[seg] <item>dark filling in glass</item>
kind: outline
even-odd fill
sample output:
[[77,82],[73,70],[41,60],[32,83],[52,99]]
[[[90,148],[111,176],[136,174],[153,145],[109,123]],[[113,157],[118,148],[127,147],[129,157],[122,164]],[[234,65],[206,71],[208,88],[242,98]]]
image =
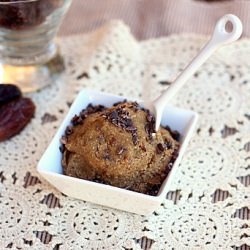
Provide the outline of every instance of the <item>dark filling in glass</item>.
[[2,0],[0,4],[0,27],[3,28],[15,30],[24,30],[32,28],[40,24],[45,20],[47,16],[51,14],[54,10],[62,5],[64,1],[62,0],[39,0],[32,2],[20,0]]

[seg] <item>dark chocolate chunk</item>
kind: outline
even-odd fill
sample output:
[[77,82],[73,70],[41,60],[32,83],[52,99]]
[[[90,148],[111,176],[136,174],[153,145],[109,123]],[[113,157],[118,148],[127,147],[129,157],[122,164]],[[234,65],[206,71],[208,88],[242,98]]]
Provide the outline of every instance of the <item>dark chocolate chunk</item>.
[[167,141],[164,143],[166,148],[169,149],[173,148],[172,147],[172,143],[169,141]]
[[137,128],[135,127],[131,118],[128,112],[122,108],[120,107],[116,108],[118,109],[113,110],[110,112],[106,112],[104,116],[106,117],[106,119],[114,125],[132,134],[132,140],[134,145],[136,145],[138,142]]
[[108,152],[105,152],[103,156],[104,161],[105,160],[109,160],[110,162],[111,158]]
[[166,147],[165,144],[159,143],[158,143],[156,148],[156,152],[159,154],[163,152],[164,151]]
[[140,145],[141,150],[145,152],[147,151],[145,146],[144,145]]
[[115,111],[112,111],[109,115],[109,119],[118,121],[118,113],[115,109]]
[[67,137],[63,135],[60,139],[61,144],[63,144],[63,145],[67,143]]
[[65,145],[63,144],[61,144],[59,148],[60,152],[63,153],[64,153],[65,149]]
[[88,117],[89,115],[94,113],[103,111],[106,108],[102,105],[98,105],[94,106],[91,104],[90,104],[85,108],[87,109],[83,109],[80,113],[78,117],[78,115],[75,115],[71,120],[71,124],[72,122],[73,126],[75,126],[83,123],[84,119]]
[[180,139],[180,133],[178,131],[174,130],[175,131],[171,130],[172,129],[168,126],[169,125],[165,126],[165,129],[169,131],[169,132],[173,138],[174,139],[177,141],[181,140]]
[[148,122],[152,122],[153,120],[153,116],[151,114],[147,114],[146,119]]
[[153,185],[149,191],[147,193],[148,195],[155,196],[157,195],[161,186],[161,184],[157,184],[159,185]]
[[67,136],[73,133],[73,126],[69,125],[69,127],[68,125],[65,131],[65,133]]
[[132,131],[132,132],[137,130],[137,128],[131,125],[131,126],[126,127],[127,132],[128,131]]
[[137,144],[139,140],[138,136],[137,135],[137,131],[136,133],[132,133],[132,140],[134,145],[138,145]]
[[120,101],[113,104],[114,107],[119,105],[120,104],[126,103],[128,101],[125,99],[122,101]]
[[120,146],[119,148],[118,146],[117,153],[119,155],[123,154],[126,150],[124,147]]
[[98,175],[97,177],[95,177],[92,181],[96,182],[97,183],[104,184],[108,184],[106,182],[102,180]]
[[173,130],[171,134],[173,138],[174,139],[177,141],[181,140],[180,139],[180,133],[178,131],[174,130],[174,132]]
[[75,115],[71,120],[71,122],[75,127],[78,123],[79,116]]
[[155,117],[152,115],[151,115],[149,110],[142,108],[142,110],[143,110],[147,113],[146,118],[146,123],[144,129],[145,127],[145,132],[147,133],[149,140],[152,140],[153,139],[153,135],[152,134],[156,132],[155,129]]

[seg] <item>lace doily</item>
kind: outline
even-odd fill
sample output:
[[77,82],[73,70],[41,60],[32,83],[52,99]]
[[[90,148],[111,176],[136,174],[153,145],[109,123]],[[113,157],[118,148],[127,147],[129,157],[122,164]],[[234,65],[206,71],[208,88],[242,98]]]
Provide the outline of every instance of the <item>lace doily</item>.
[[36,93],[29,95],[35,103],[37,108],[35,117],[25,130],[10,140],[0,144],[0,249],[127,249],[239,249],[249,249],[250,242],[250,64],[248,57],[250,50],[250,40],[243,40],[221,49],[206,62],[172,101],[173,105],[195,110],[201,114],[197,130],[186,152],[170,191],[161,207],[153,214],[147,217],[131,214],[99,206],[67,197],[59,192],[39,176],[35,166],[69,108],[72,101],[80,89],[86,87],[136,98],[153,98],[165,89],[204,44],[208,38],[200,36],[185,34],[139,42],[134,39],[129,30],[123,23],[115,21],[90,34],[59,39],[60,50],[65,59],[66,69],[65,75],[52,85]]

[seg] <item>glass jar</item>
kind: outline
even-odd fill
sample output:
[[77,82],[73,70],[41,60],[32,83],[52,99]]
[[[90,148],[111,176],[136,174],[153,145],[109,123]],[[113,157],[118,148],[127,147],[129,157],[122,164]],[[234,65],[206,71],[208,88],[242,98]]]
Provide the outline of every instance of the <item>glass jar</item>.
[[58,30],[62,20],[71,3],[71,0],[0,0],[0,83],[13,83],[19,86],[25,92],[34,91],[43,87],[52,82],[55,76],[63,70],[63,61],[58,52],[57,47],[54,42],[54,38]]

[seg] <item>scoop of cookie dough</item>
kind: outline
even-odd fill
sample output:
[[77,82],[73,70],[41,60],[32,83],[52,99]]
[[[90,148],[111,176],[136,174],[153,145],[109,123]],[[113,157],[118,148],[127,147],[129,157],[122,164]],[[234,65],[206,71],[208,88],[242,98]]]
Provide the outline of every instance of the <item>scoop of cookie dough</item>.
[[161,185],[169,172],[177,154],[179,144],[172,136],[170,131],[162,127],[154,134],[154,119],[147,110],[140,108],[137,103],[125,102],[117,105],[111,108],[96,108],[91,106],[87,109],[82,111],[80,115],[73,118],[73,122],[74,126],[67,129],[63,142],[64,146],[62,163],[65,174],[71,176],[89,180],[96,181],[122,188],[144,193],[150,193],[153,187]]

